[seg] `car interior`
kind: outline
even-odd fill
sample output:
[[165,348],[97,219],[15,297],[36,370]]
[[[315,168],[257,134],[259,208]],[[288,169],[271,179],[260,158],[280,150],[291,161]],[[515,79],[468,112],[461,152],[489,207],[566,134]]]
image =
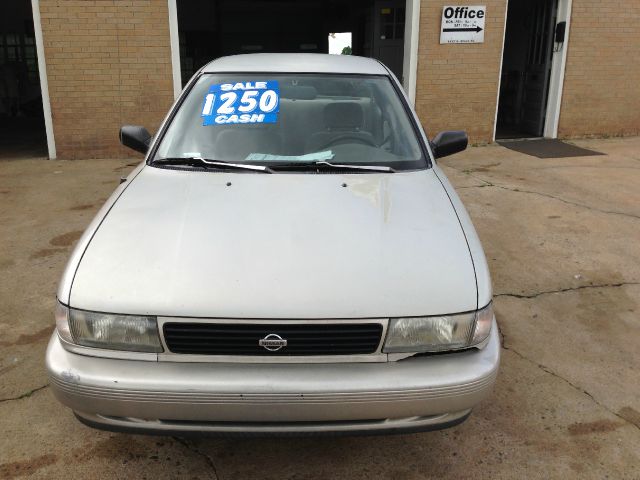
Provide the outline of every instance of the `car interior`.
[[182,135],[171,137],[169,151],[181,153],[170,156],[200,156],[212,159],[230,161],[241,161],[253,154],[265,154],[291,161],[293,157],[329,151],[338,159],[347,160],[365,155],[371,160],[383,161],[413,159],[421,155],[415,151],[415,141],[403,141],[406,135],[395,110],[385,105],[385,96],[379,93],[376,86],[363,81],[355,82],[340,79],[328,80],[325,76],[321,83],[321,92],[310,79],[308,84],[300,85],[298,79],[280,79],[280,99],[277,123],[213,125],[203,126],[200,114],[201,102],[186,102],[178,115],[189,119]]

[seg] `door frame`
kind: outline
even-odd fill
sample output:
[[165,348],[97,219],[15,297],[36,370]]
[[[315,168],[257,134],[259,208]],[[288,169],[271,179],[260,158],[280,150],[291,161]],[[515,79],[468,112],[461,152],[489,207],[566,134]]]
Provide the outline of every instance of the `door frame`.
[[557,11],[556,24],[563,21],[566,21],[566,27],[564,41],[560,51],[554,51],[549,82],[545,119],[543,134],[544,138],[557,138],[562,98],[564,80],[569,37],[570,27],[570,21],[572,5],[572,0],[558,0],[558,7]]
[[181,67],[179,45],[179,38],[178,21],[176,0],[168,0],[169,31],[170,35],[170,43],[172,66],[173,85],[174,95],[174,99],[178,98],[182,90]]
[[[403,74],[402,83],[412,106],[414,106],[416,93],[420,14],[420,0],[406,0],[405,15],[404,49],[403,54]],[[176,0],[168,0],[168,7],[169,27],[172,67],[174,98],[177,99],[182,89],[180,57],[179,46],[179,32]]]
[[405,23],[403,61],[403,77],[401,80],[410,102],[411,106],[414,107],[416,99],[417,73],[419,38],[420,16],[420,0],[406,0],[405,17]]
[[[553,52],[551,69],[548,90],[543,133],[543,138],[557,138],[562,98],[565,71],[570,29],[570,23],[572,4],[572,0],[558,0],[557,7],[556,24],[565,20],[566,24],[564,42],[560,50]],[[496,141],[497,120],[499,104],[504,50],[506,38],[506,30],[509,0],[507,0],[505,7],[502,48],[500,58],[500,66],[498,74],[498,78],[495,111],[492,141]]]
[[53,124],[46,66],[43,38],[42,25],[40,11],[39,0],[31,0],[32,12],[38,64],[39,78],[40,84],[46,135],[47,142],[48,156],[50,160],[55,160],[57,156],[54,134],[53,129]]

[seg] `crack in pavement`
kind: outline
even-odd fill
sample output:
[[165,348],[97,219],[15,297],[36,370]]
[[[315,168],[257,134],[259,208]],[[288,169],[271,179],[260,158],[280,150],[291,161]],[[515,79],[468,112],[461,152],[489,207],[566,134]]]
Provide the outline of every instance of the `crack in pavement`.
[[524,190],[517,187],[497,184],[494,183],[481,178],[473,174],[472,172],[448,165],[443,166],[450,168],[467,175],[484,183],[483,185],[459,187],[459,189],[468,188],[481,188],[492,187],[518,193],[524,193],[536,195],[556,200],[566,204],[583,208],[605,214],[619,215],[635,219],[640,219],[640,215],[630,213],[611,210],[606,210],[569,200],[546,193],[529,190]]
[[619,283],[613,283],[593,285],[585,285],[579,286],[539,292],[528,294],[519,294],[506,292],[494,294],[494,297],[500,297],[504,296],[522,299],[531,299],[543,295],[557,293],[561,293],[585,289],[600,288],[614,288],[632,285],[640,285],[640,282],[623,282]]
[[184,446],[188,450],[204,458],[205,462],[208,464],[211,469],[213,474],[213,478],[217,480],[220,478],[218,475],[217,469],[213,460],[209,455],[199,449],[197,446],[190,443],[185,439],[177,436],[172,436],[171,438],[178,443]]
[[[628,166],[614,166],[604,165],[606,166],[598,165],[552,165],[548,166],[544,166],[536,168],[539,172],[540,170],[563,169],[577,168],[596,169],[604,169],[602,170],[620,169],[624,170],[625,169],[640,170],[640,167]],[[632,157],[628,157],[629,159],[633,159]]]
[[564,199],[550,194],[529,190],[524,190],[513,187],[504,186],[502,185],[492,184],[486,186],[491,186],[505,190],[515,192],[532,194],[553,199],[571,205],[606,214],[618,215],[636,219],[640,219],[640,215],[636,215],[631,213],[600,209],[595,207]]
[[480,188],[490,186],[495,186],[493,183],[483,179],[478,176],[473,174],[473,172],[467,169],[461,169],[457,167],[450,165],[443,164],[444,167],[447,167],[457,171],[473,178],[483,183],[483,185],[474,186],[460,187],[458,188]]
[[482,184],[480,185],[472,185],[456,187],[456,190],[474,188],[481,188],[494,186],[495,185],[486,184]]
[[640,431],[640,425],[632,422],[611,409],[607,406],[596,399],[591,393],[555,372],[548,367],[527,357],[512,347],[506,346],[505,341],[506,341],[504,333],[501,332],[502,345],[502,349],[512,352],[522,359],[530,363],[545,372],[563,381],[571,387],[591,399],[591,401],[597,405],[621,420],[625,423],[631,425]]
[[18,396],[0,399],[0,403],[8,402],[11,401],[15,401],[30,397],[31,396],[35,393],[48,387],[49,385],[50,384],[46,384],[28,391]]
[[[548,367],[529,358],[512,347],[507,345],[506,336],[501,328],[499,331],[502,349],[512,352],[524,360],[534,365],[545,372],[563,381],[576,390],[587,396],[597,405],[628,424],[640,430],[640,426],[624,417],[596,399],[591,393],[555,372]],[[621,282],[619,283],[612,283],[596,285],[586,285],[549,291],[545,291],[527,295],[522,294],[503,293],[494,295],[495,297],[506,296],[523,299],[531,299],[543,295],[555,293],[561,293],[583,289],[602,288],[616,288],[628,285],[640,285],[640,282]]]

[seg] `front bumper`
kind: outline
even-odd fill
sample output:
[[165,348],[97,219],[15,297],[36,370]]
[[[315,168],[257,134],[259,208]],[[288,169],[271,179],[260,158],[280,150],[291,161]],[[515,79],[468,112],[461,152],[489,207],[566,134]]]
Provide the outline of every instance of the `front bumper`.
[[475,405],[488,395],[496,378],[500,356],[498,331],[495,321],[486,348],[455,353],[415,357],[387,363],[297,364],[254,364],[153,362],[89,357],[69,352],[63,348],[55,332],[51,339],[46,353],[46,363],[52,389],[58,400],[75,411],[81,421],[94,427],[143,433],[273,434],[406,432],[442,428],[462,422]]

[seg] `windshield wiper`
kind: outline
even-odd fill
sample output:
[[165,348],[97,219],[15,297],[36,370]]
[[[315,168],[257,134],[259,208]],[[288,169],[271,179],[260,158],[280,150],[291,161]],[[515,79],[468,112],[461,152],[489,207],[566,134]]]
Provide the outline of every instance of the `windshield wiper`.
[[178,165],[201,166],[206,168],[213,167],[218,167],[222,169],[239,169],[267,173],[273,173],[273,170],[269,166],[264,166],[240,163],[235,163],[218,160],[208,159],[200,157],[174,157],[170,158],[163,158],[153,161],[152,164],[163,165]]
[[270,165],[271,168],[275,170],[281,169],[293,169],[316,170],[323,169],[346,170],[355,170],[377,172],[381,172],[394,173],[396,170],[390,167],[386,166],[361,165],[353,164],[336,164],[321,160],[323,161],[309,162],[294,162]]

